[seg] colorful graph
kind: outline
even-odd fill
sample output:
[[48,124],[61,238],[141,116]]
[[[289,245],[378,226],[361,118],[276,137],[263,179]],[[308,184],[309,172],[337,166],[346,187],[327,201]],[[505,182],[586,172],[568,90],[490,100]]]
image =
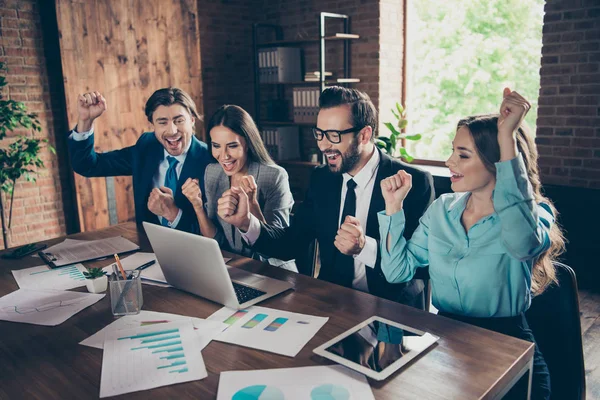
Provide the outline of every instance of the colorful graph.
[[282,391],[276,387],[272,386],[260,385],[255,385],[253,386],[246,387],[238,391],[233,395],[232,400],[284,400],[284,395]]
[[311,400],[346,400],[350,399],[350,393],[345,387],[338,385],[329,384],[325,384],[314,388],[311,392]]
[[264,328],[264,330],[272,332],[278,331],[277,330],[289,319],[280,317],[281,318],[277,318],[271,322],[268,326]]
[[242,327],[242,328],[251,329],[253,328],[269,316],[265,314],[260,313],[262,314],[257,314],[250,320],[245,323]]
[[246,310],[240,310],[222,322],[229,325],[232,325],[240,319],[245,316],[248,311]]
[[[147,349],[156,349],[150,354],[157,354],[160,360],[164,360],[167,364],[160,365],[156,369],[165,369],[173,367],[181,367],[187,364],[179,330],[179,328],[142,333],[130,336],[118,337],[117,340],[135,340],[138,344],[143,346],[131,347],[132,351]],[[189,370],[185,367],[169,371],[169,373],[177,372],[178,373],[183,373]]]
[[68,277],[74,280],[85,280],[85,277],[82,272],[78,269],[76,265],[69,266],[63,267],[58,268],[35,272],[28,274],[31,275],[36,275],[45,273],[47,274],[52,273],[55,275]]

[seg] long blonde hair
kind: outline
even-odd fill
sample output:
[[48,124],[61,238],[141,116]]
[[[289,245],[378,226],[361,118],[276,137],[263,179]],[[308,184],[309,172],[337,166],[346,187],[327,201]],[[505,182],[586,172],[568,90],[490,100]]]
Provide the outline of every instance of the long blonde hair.
[[[540,295],[550,284],[557,283],[554,262],[560,254],[564,253],[565,245],[565,239],[560,227],[556,221],[558,217],[558,213],[551,201],[542,194],[542,189],[537,162],[538,154],[534,140],[523,123],[519,128],[516,135],[517,149],[521,153],[526,168],[528,179],[532,186],[536,203],[546,203],[552,211],[555,221],[549,232],[550,247],[537,257],[532,270],[531,288],[533,295]],[[469,129],[474,141],[479,156],[487,169],[495,175],[496,171],[494,163],[500,161],[500,149],[497,138],[498,134],[497,125],[499,114],[490,114],[468,117],[459,121],[458,128],[465,126]]]

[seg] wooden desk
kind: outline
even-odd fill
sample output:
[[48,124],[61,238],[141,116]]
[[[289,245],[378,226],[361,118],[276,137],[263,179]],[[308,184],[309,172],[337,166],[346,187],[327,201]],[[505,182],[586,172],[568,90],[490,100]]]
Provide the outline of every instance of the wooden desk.
[[[202,352],[209,376],[203,380],[164,387],[122,396],[133,399],[166,398],[215,399],[218,387],[219,373],[225,371],[292,367],[331,364],[331,362],[313,354],[312,349],[375,314],[437,335],[441,338],[434,347],[383,382],[370,381],[376,399],[452,399],[499,398],[530,368],[534,349],[533,344],[438,316],[349,289],[279,269],[244,257],[234,256],[229,264],[295,283],[295,289],[261,303],[262,306],[320,316],[330,316],[329,321],[295,358],[291,358],[214,341]],[[0,321],[0,398],[83,399],[98,397],[101,373],[102,351],[77,344],[113,321],[108,294],[104,299],[56,327],[49,327]],[[222,306],[174,289],[143,285],[144,309],[206,318]],[[72,235],[76,239],[94,239],[121,235],[139,244],[143,250],[150,251],[145,234],[137,232],[135,224],[127,223],[99,231]],[[0,297],[19,288],[9,270],[41,265],[40,259],[29,257],[16,261],[0,259]],[[109,261],[98,261],[87,266],[105,266]],[[51,246],[62,239],[46,241]]]

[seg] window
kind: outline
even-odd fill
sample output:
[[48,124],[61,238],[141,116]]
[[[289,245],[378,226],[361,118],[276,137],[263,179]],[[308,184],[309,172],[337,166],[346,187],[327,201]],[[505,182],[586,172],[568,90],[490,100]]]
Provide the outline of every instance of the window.
[[503,88],[507,86],[518,91],[531,102],[532,108],[525,120],[534,133],[540,84],[539,72],[541,57],[544,0],[407,0],[407,66],[406,99],[408,125],[407,132],[423,134],[422,139],[417,142],[407,141],[408,152],[417,159],[446,160],[451,152],[451,142],[459,119],[469,115],[490,113],[498,111]]

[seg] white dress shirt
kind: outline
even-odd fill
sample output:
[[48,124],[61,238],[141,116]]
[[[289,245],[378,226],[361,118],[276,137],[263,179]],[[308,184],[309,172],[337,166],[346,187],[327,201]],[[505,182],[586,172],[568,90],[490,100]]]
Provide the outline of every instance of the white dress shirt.
[[[366,232],[367,219],[375,181],[379,165],[380,157],[378,152],[375,148],[373,154],[365,166],[353,177],[346,173],[343,174],[343,182],[342,186],[340,207],[338,220],[340,225],[347,189],[346,182],[352,178],[357,184],[355,189],[356,197],[356,211],[355,216],[360,222],[363,232]],[[378,249],[378,245],[375,239],[365,235],[366,240],[364,248],[359,254],[354,256],[354,277],[352,285],[355,289],[368,292],[368,287],[365,267],[374,268],[376,263]],[[259,236],[261,227],[258,219],[251,214],[249,228],[245,233],[240,231],[242,237],[251,246],[255,243]]]
[[[164,149],[163,159],[159,165],[158,169],[153,177],[153,188],[164,186],[165,179],[169,164],[167,157],[171,155]],[[84,132],[79,132],[72,130],[68,138],[77,141],[82,141],[87,139],[94,133],[93,126],[90,131]],[[188,152],[191,145],[191,140],[190,140],[186,149],[181,155],[173,156],[178,160],[178,164],[176,166],[176,171],[178,180]],[[174,221],[168,223],[170,228],[176,228],[182,216],[182,212],[179,208],[178,214]],[[163,217],[158,217],[162,221]],[[176,196],[174,192],[172,196]]]

